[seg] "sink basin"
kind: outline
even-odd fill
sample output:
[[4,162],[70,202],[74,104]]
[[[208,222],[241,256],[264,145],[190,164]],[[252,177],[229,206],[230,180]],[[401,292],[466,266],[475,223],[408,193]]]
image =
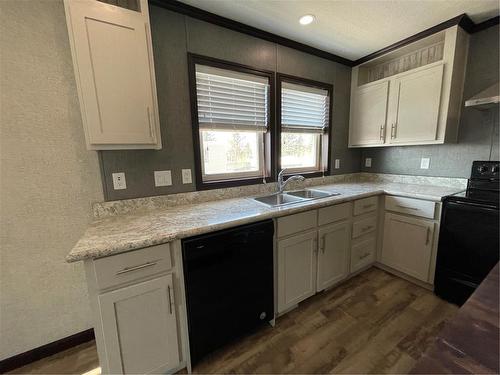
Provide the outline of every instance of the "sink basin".
[[284,194],[274,194],[266,196],[254,198],[254,200],[267,205],[270,206],[280,206],[295,203],[297,203],[305,200],[305,199],[287,194],[283,193]]
[[298,197],[305,199],[316,199],[333,196],[340,195],[339,193],[323,191],[319,190],[312,189],[308,189],[306,190],[302,190],[290,192],[287,192],[288,195]]

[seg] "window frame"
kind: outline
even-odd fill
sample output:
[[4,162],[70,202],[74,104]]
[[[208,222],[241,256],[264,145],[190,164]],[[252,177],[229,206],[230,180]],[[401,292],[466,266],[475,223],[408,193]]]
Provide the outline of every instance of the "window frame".
[[[276,144],[276,153],[277,169],[279,172],[282,168],[281,163],[281,136],[282,132],[287,132],[282,130],[282,124],[281,108],[282,104],[282,82],[326,90],[329,98],[329,107],[327,127],[323,133],[316,133],[320,135],[320,143],[318,153],[321,158],[318,160],[320,165],[324,164],[323,157],[326,157],[326,168],[324,171],[310,168],[300,168],[286,169],[285,175],[300,174],[307,178],[318,177],[325,175],[330,175],[331,169],[331,155],[332,149],[331,144],[333,101],[333,85],[328,83],[316,81],[282,73],[276,73],[276,120],[277,125]],[[305,133],[312,134],[307,132],[306,130]]]
[[[257,184],[261,183],[275,181],[276,150],[275,101],[275,72],[261,69],[245,65],[191,53],[188,53],[188,67],[192,128],[193,142],[195,161],[195,181],[197,190],[203,190]],[[259,149],[263,151],[264,159],[259,161],[259,165],[262,175],[257,177],[253,176],[248,176],[245,172],[232,174],[233,178],[226,178],[226,174],[218,176],[214,179],[204,180],[204,171],[202,158],[201,141],[202,133],[199,126],[196,83],[196,65],[203,65],[243,73],[264,77],[268,79],[269,85],[269,91],[268,124],[267,131],[263,133],[263,144],[259,145]]]

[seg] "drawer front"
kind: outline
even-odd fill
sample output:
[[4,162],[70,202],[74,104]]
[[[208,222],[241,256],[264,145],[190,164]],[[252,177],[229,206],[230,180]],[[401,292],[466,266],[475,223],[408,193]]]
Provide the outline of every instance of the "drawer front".
[[170,270],[172,266],[170,247],[169,243],[116,255],[95,260],[94,264],[98,288],[103,289],[129,282],[162,272]]
[[282,237],[299,232],[314,228],[317,226],[317,210],[313,210],[279,218],[278,217],[277,224],[277,233],[278,237]]
[[354,203],[354,214],[355,216],[370,212],[377,210],[378,204],[378,196],[373,196],[375,197],[363,198],[365,199],[356,200]]
[[352,246],[351,253],[351,272],[355,272],[360,269],[374,262],[375,261],[376,247],[376,237],[371,237]]
[[385,196],[385,209],[391,211],[397,212],[410,215],[418,216],[431,219],[434,219],[435,216],[436,202],[422,200],[410,198],[401,197],[393,196]]
[[358,237],[375,231],[377,227],[377,218],[376,216],[373,216],[353,222],[352,238],[356,238]]
[[323,225],[331,223],[349,218],[352,204],[350,203],[343,203],[345,204],[340,204],[328,207],[322,208],[318,210],[318,225]]

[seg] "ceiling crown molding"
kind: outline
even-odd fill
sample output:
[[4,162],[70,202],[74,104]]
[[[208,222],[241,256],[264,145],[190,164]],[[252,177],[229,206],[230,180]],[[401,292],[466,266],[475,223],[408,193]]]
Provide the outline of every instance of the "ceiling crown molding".
[[232,30],[291,48],[332,61],[351,67],[358,65],[397,49],[450,27],[458,25],[469,33],[474,33],[499,24],[499,16],[494,17],[478,24],[474,23],[465,13],[450,19],[379,50],[369,54],[354,61],[320,49],[295,41],[291,39],[268,32],[240,22],[227,18],[175,0],[149,0],[149,4],[161,7],[194,18],[214,24]]

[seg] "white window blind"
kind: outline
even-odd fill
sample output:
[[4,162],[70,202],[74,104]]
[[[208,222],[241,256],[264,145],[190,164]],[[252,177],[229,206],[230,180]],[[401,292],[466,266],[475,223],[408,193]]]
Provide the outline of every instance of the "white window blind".
[[283,81],[281,96],[281,124],[284,131],[293,131],[322,132],[328,127],[329,115],[329,98],[327,90],[289,83]]
[[269,88],[268,78],[264,77],[201,65],[196,65],[196,83],[199,129],[227,129],[243,131],[266,131],[268,126]]

